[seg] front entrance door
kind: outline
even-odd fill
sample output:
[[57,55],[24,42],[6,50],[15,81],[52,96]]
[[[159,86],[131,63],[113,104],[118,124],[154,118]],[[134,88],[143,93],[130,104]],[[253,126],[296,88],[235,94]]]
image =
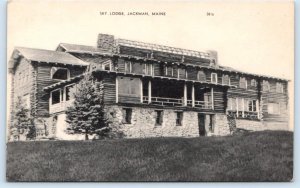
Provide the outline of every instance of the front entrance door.
[[199,113],[198,115],[198,119],[199,133],[200,136],[205,136],[206,132],[205,131],[205,114],[203,114]]

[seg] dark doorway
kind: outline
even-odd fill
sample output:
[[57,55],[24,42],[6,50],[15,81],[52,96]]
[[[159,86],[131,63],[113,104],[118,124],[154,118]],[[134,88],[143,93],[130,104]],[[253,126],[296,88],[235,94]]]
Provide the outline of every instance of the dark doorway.
[[199,133],[200,136],[205,136],[206,132],[205,131],[205,114],[203,114],[199,113],[198,115],[198,119]]

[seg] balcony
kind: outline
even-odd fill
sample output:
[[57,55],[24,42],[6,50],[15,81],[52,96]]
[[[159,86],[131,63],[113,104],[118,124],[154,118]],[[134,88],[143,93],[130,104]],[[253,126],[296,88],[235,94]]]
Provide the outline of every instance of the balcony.
[[71,99],[67,101],[62,101],[59,103],[53,104],[49,106],[49,114],[57,113],[65,111],[68,108],[66,107],[70,107],[74,101],[74,99]]

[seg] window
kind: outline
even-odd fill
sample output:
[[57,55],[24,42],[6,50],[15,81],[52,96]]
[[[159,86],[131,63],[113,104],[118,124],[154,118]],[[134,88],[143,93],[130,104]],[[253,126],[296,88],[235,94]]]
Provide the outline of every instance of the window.
[[280,107],[279,103],[268,103],[268,113],[271,114],[280,114]]
[[204,72],[205,71],[198,71],[197,79],[200,81],[204,81],[205,83],[206,79],[206,76]]
[[264,80],[263,81],[263,91],[270,91],[270,85],[268,81]]
[[223,75],[222,78],[222,84],[225,85],[230,85],[230,77],[227,75]]
[[55,104],[60,103],[61,97],[60,99],[61,92],[60,88],[59,90],[52,91],[51,94],[52,105]]
[[70,100],[72,98],[71,94],[72,95],[70,91],[71,90],[74,88],[75,84],[73,84],[65,87],[66,97],[66,101]]
[[283,84],[281,83],[276,83],[276,93],[283,93]]
[[242,88],[247,89],[247,81],[245,77],[240,77],[239,87]]
[[102,69],[105,70],[111,70],[111,61],[106,61],[108,62],[104,62],[102,65]]
[[183,112],[176,112],[176,126],[182,126]]
[[211,73],[211,82],[213,83],[217,83],[218,82],[217,79],[217,73]]
[[254,87],[258,86],[257,85],[257,81],[255,79],[251,79],[250,85]]
[[125,72],[127,72],[131,73],[132,71],[132,63],[129,61],[125,61]]
[[69,79],[70,75],[69,70],[65,68],[62,68],[52,67],[51,71],[51,75],[52,79],[66,80]]
[[161,110],[157,110],[156,113],[156,124],[154,125],[158,126],[161,126],[163,122],[163,111]]
[[131,124],[132,113],[132,109],[130,108],[127,108],[123,109],[123,123],[130,124]]
[[248,111],[255,112],[256,112],[256,100],[248,100]]

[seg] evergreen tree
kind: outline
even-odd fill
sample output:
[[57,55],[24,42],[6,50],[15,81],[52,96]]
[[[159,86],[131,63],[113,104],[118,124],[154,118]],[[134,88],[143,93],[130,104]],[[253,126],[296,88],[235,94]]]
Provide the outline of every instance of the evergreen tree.
[[74,88],[70,91],[73,96],[75,100],[73,105],[67,109],[66,113],[67,117],[67,121],[70,125],[70,129],[75,133],[85,133],[85,139],[88,140],[88,135],[95,133],[99,135],[102,135],[109,131],[107,119],[105,116],[104,105],[103,96],[104,98],[103,91],[103,85],[99,82],[95,81],[91,73],[89,73],[79,82],[76,88]]
[[31,113],[30,109],[26,108],[24,104],[24,102],[21,97],[18,97],[15,107],[14,112],[14,117],[13,124],[11,128],[11,134],[17,134],[18,138],[20,134],[25,134],[27,140],[28,139],[34,139],[35,137],[35,130],[34,119]]

